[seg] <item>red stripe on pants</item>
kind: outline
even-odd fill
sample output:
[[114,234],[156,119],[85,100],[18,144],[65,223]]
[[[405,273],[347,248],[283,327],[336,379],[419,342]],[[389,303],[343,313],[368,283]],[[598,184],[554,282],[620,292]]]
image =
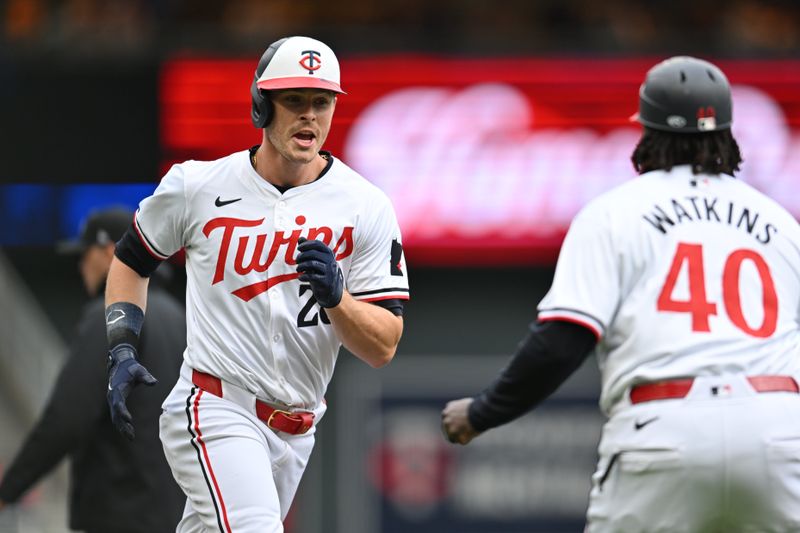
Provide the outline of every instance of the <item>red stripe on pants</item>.
[[211,477],[222,512],[225,525],[228,533],[233,533],[228,520],[226,507],[213,470],[205,443],[202,439],[202,434],[199,423],[199,401],[204,391],[201,388],[195,399],[194,406],[195,423],[196,441],[200,443],[205,461],[205,465]]

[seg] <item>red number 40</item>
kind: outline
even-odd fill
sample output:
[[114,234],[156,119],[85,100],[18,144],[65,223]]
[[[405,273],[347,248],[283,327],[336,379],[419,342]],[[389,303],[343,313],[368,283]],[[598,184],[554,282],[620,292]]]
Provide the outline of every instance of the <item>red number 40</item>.
[[[739,249],[732,252],[725,261],[722,283],[722,294],[726,312],[733,324],[746,333],[756,337],[766,338],[772,335],[776,330],[778,314],[777,294],[769,268],[762,256],[753,250]],[[664,285],[657,300],[657,309],[661,311],[690,313],[692,318],[692,330],[698,332],[710,332],[709,315],[717,315],[717,304],[707,300],[702,245],[696,244],[679,243]],[[758,272],[763,290],[762,294],[763,316],[762,323],[756,328],[751,327],[745,319],[741,304],[739,279],[742,263],[747,260],[752,261]],[[689,300],[676,300],[672,296],[679,274],[685,262],[688,268]]]

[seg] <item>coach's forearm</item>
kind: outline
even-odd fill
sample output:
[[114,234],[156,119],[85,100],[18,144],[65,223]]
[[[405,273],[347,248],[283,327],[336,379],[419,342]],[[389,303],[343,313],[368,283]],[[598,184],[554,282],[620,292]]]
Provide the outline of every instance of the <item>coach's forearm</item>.
[[386,309],[369,303],[357,301],[345,291],[341,301],[336,307],[325,309],[337,334],[345,347],[355,355],[373,367],[377,368],[388,364],[393,357],[402,334],[403,326],[402,317],[396,316]]
[[473,428],[481,432],[506,423],[524,414],[552,394],[583,362],[595,347],[597,340],[593,332],[582,326],[567,321],[534,322],[526,339],[521,343],[511,361],[490,386],[485,389],[469,406],[468,417]]
[[117,302],[129,302],[139,307],[144,311],[146,307],[149,278],[143,277],[125,264],[115,256],[112,261],[107,279],[105,298],[105,303],[106,307]]

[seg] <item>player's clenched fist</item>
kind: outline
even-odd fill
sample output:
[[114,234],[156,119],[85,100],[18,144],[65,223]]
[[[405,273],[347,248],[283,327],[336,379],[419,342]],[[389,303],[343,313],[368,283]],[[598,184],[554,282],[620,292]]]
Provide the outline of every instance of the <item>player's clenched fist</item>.
[[344,286],[342,273],[335,259],[333,251],[321,241],[305,239],[301,237],[299,240],[297,262],[297,271],[300,272],[299,281],[310,283],[314,297],[322,308],[331,308],[337,306],[341,301]]
[[442,429],[448,442],[466,445],[480,433],[473,428],[469,420],[468,415],[469,408],[473,401],[473,398],[462,398],[462,399],[450,401],[446,406],[442,412]]

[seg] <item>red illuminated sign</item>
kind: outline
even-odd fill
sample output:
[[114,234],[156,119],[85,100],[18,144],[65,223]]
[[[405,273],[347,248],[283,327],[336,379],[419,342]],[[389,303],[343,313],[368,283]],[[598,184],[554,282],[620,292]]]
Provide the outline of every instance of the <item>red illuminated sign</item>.
[[[621,182],[636,177],[629,160],[640,130],[627,121],[637,106],[637,90],[647,70],[661,58],[633,60],[453,59],[401,56],[343,60],[341,65],[344,94],[338,100],[334,126],[325,147],[390,195],[400,220],[408,261],[413,264],[511,265],[552,262],[571,218],[591,198]],[[161,78],[162,142],[168,163],[186,159],[212,159],[260,143],[260,132],[250,124],[250,89],[256,61],[177,59],[166,64]],[[797,216],[800,212],[800,61],[729,61],[719,63],[734,85],[734,131],[746,159],[739,177],[781,201]]]

